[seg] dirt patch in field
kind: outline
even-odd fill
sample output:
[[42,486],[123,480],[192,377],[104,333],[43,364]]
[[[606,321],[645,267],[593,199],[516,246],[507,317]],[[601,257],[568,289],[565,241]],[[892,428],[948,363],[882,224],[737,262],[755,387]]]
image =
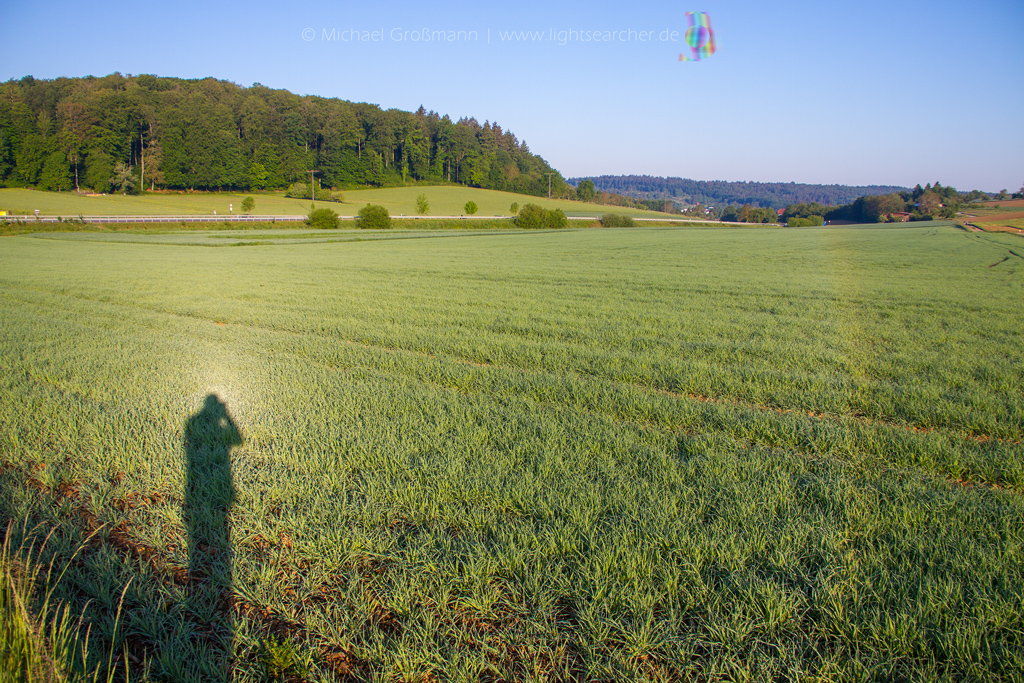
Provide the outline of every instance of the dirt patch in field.
[[988,215],[978,216],[973,219],[973,222],[994,222],[1003,221],[1021,218],[1024,218],[1024,211],[1019,212],[1005,212],[995,213]]
[[1019,235],[1024,235],[1024,230],[1010,225],[992,224],[985,224],[980,231],[987,232],[995,232]]

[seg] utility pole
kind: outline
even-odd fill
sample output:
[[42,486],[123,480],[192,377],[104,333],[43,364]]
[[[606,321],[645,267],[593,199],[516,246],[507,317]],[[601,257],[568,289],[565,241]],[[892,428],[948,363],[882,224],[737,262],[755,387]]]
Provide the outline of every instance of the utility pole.
[[551,176],[555,173],[546,173],[544,174],[548,176],[548,199],[550,202],[551,196]]
[[311,174],[311,181],[310,185],[311,193],[311,203],[315,203],[315,191],[314,174],[319,172],[320,170],[312,169],[307,171]]

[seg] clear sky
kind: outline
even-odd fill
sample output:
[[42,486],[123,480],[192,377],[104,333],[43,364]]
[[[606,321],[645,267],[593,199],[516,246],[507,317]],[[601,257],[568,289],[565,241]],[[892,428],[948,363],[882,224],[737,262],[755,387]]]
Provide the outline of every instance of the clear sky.
[[[610,174],[672,175],[699,179],[907,185],[938,181],[961,189],[1016,190],[1024,183],[1024,6],[1020,0],[834,2],[830,0],[585,2],[533,1],[515,3],[314,0],[297,5],[262,0],[177,3],[55,2],[38,5],[1,0],[0,79],[147,73],[188,78],[215,77],[248,86],[255,82],[295,92],[367,102],[412,111],[421,105],[452,117],[496,121],[567,176]],[[702,61],[679,62],[679,52],[692,53],[685,41],[688,11],[708,13],[717,50]],[[511,35],[521,31],[539,32],[542,39]]]

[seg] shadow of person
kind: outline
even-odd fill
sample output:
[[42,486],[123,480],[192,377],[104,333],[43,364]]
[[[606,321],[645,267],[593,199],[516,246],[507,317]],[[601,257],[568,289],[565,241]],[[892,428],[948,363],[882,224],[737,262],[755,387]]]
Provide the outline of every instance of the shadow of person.
[[185,421],[184,446],[186,457],[186,477],[182,514],[188,532],[189,554],[188,574],[193,606],[197,613],[196,634],[205,641],[212,661],[203,663],[210,674],[216,673],[228,678],[233,647],[234,626],[231,602],[233,551],[232,553],[230,511],[235,497],[230,458],[231,448],[242,443],[242,436],[224,404],[215,394],[206,395],[203,408]]

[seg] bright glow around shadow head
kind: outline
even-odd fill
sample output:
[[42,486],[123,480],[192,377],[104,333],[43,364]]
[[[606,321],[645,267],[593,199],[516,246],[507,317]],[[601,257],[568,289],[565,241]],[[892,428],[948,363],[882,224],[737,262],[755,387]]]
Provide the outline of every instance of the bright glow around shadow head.
[[209,383],[206,387],[192,395],[189,401],[190,409],[194,412],[202,410],[210,400],[215,399],[221,402],[236,419],[241,420],[246,413],[245,406],[246,402],[243,398],[244,392],[231,384]]
[[254,403],[254,397],[250,387],[254,384],[246,372],[242,371],[234,364],[211,362],[204,368],[197,372],[193,386],[194,388],[187,398],[187,408],[191,414],[202,410],[210,397],[214,397],[222,403],[235,421],[241,426],[251,419]]
[[179,367],[183,375],[180,409],[185,416],[200,415],[208,405],[209,398],[220,402],[218,409],[225,412],[247,441],[266,416],[269,365],[260,353],[251,353],[249,348],[239,346],[222,328],[211,326],[216,336],[212,339],[195,339],[178,359]]

